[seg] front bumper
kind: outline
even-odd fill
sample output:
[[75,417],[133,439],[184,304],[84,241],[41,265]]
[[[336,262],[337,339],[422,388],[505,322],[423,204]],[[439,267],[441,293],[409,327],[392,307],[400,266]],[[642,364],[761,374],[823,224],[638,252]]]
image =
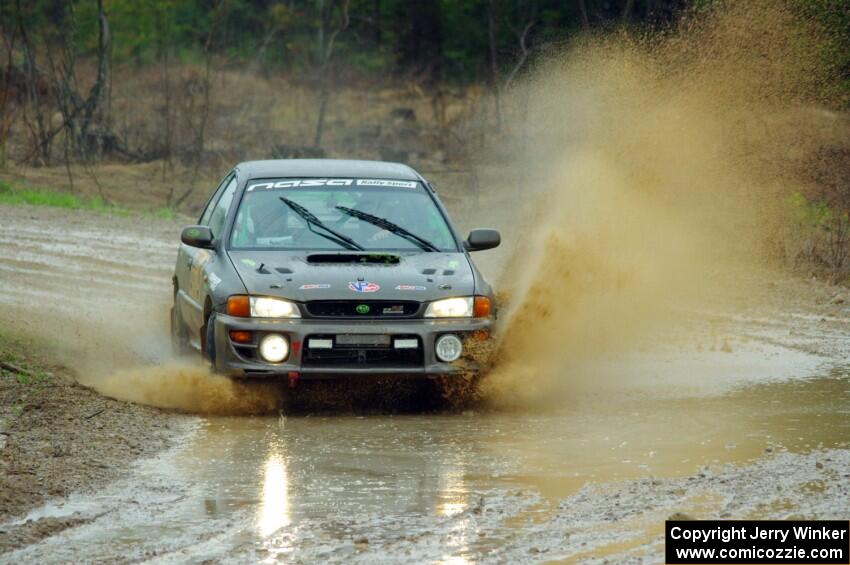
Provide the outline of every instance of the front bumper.
[[[435,354],[435,341],[442,334],[455,334],[464,341],[488,339],[493,319],[412,319],[385,321],[381,320],[362,321],[307,318],[288,320],[249,319],[217,314],[215,318],[216,368],[219,372],[236,377],[295,377],[303,379],[317,379],[364,376],[428,377],[464,373],[478,370],[478,363],[465,354],[455,362],[445,363],[438,360]],[[325,363],[306,352],[308,336],[317,336],[358,335],[356,334],[389,335],[391,345],[394,337],[418,338],[419,348],[417,359],[394,365],[392,361],[373,363],[364,358],[351,363]],[[256,346],[262,336],[271,333],[286,335],[290,344],[289,357],[282,363],[269,363],[262,360],[257,353]],[[229,332],[236,330],[253,332],[254,340],[252,344],[237,344],[230,339]]]

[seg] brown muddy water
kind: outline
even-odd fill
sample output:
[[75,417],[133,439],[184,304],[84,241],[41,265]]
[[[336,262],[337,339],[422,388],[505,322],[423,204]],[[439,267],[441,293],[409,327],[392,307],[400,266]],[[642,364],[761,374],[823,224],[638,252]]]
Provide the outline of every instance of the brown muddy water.
[[[708,329],[694,337],[653,339],[630,352],[612,352],[565,365],[556,376],[565,386],[548,388],[553,399],[512,409],[402,415],[198,416],[192,429],[159,457],[133,463],[128,476],[95,492],[80,492],[40,507],[0,529],[12,529],[29,520],[73,516],[75,525],[52,536],[0,556],[0,562],[242,562],[385,561],[482,562],[513,560],[594,559],[615,555],[656,562],[662,520],[677,510],[707,516],[784,517],[798,513],[820,517],[846,518],[849,479],[831,467],[845,461],[850,433],[850,370],[839,363],[850,342],[844,316],[738,312],[692,314],[691,324]],[[187,380],[163,363],[168,343],[161,307],[169,300],[168,278],[178,226],[161,221],[134,228],[124,219],[45,210],[0,208],[4,306],[19,313],[17,327],[41,331],[81,372],[114,396],[186,409],[208,388],[225,387],[224,400],[249,391],[211,380],[206,388],[203,371],[191,371]],[[125,251],[137,238],[145,238],[145,256]],[[121,381],[134,362],[142,369]],[[822,457],[821,472],[806,457]]]
[[[631,535],[606,538],[606,526],[593,528],[593,535],[559,539],[558,514],[591,484],[624,484],[644,478],[665,481],[733,463],[745,466],[765,456],[765,452],[793,453],[849,446],[850,371],[840,367],[826,368],[819,358],[771,346],[757,345],[735,353],[709,352],[663,358],[660,362],[634,359],[608,365],[610,373],[628,370],[628,385],[580,392],[559,410],[390,416],[204,417],[179,446],[155,459],[136,463],[131,476],[97,493],[73,496],[31,512],[24,520],[76,514],[88,523],[1,557],[1,562],[126,561],[182,562],[221,561],[400,561],[469,562],[497,560],[536,553],[541,526],[557,545],[534,559],[603,556],[652,537],[661,524],[657,515],[646,516]],[[600,497],[595,507],[603,515],[612,503]],[[686,506],[667,509],[691,511],[706,501],[692,501]]]

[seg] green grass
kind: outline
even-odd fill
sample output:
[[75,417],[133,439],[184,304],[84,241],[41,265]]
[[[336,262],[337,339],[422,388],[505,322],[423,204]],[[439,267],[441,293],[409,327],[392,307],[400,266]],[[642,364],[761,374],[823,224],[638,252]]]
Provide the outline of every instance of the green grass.
[[0,367],[0,378],[8,378],[15,379],[19,384],[26,385],[34,384],[37,385],[42,385],[49,380],[49,375],[44,368],[24,357],[21,353],[26,350],[27,346],[24,339],[12,337],[0,333],[0,361],[10,364],[20,368],[25,372],[19,372],[10,370]]
[[107,204],[104,200],[98,197],[92,198],[85,198],[68,193],[40,187],[28,187],[11,182],[0,180],[0,204],[45,206],[68,209],[84,209],[102,211],[120,210],[120,208]]
[[161,219],[173,219],[177,217],[176,211],[172,208],[162,207],[157,209],[153,213],[153,215]]
[[[73,210],[87,210],[121,216],[128,216],[133,214],[132,210],[105,202],[101,197],[88,198],[44,187],[32,187],[8,181],[0,180],[0,205],[24,205],[43,206]],[[174,219],[178,215],[172,208],[161,207],[154,210],[145,210],[141,212],[162,219]]]

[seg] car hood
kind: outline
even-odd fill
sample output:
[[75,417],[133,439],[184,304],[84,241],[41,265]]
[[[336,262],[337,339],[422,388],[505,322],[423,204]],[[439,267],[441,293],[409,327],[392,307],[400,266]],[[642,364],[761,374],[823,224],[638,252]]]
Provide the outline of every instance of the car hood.
[[[410,300],[423,301],[452,296],[473,295],[475,286],[473,271],[464,253],[420,253],[376,254],[291,251],[241,250],[228,253],[249,294],[277,296],[301,302],[316,300],[384,300]],[[368,257],[369,262],[361,262],[361,257]]]

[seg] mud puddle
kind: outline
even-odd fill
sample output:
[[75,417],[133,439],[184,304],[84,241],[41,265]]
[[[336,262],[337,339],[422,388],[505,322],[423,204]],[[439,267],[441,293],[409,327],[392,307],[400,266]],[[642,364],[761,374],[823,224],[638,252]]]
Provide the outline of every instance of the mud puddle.
[[[546,538],[564,556],[587,555],[588,545],[553,534],[566,500],[581,499],[588,485],[629,484],[634,481],[669,481],[728,463],[747,465],[761,459],[766,451],[795,453],[846,446],[850,436],[846,407],[850,404],[850,369],[824,367],[821,358],[763,345],[731,354],[705,352],[651,360],[627,359],[606,366],[612,376],[629,368],[625,386],[581,388],[557,410],[394,416],[204,418],[195,436],[158,458],[139,463],[130,478],[92,496],[79,496],[36,510],[24,519],[69,516],[88,518],[82,525],[3,557],[1,561],[153,560],[162,562],[213,559],[226,561],[369,560],[377,557],[424,560],[476,560],[534,551],[537,528],[547,529]],[[597,528],[596,554],[618,553],[638,544],[618,535],[604,536],[623,525],[611,523]],[[599,494],[596,506],[601,516],[617,506]],[[652,534],[653,521],[636,528],[638,541]]]

